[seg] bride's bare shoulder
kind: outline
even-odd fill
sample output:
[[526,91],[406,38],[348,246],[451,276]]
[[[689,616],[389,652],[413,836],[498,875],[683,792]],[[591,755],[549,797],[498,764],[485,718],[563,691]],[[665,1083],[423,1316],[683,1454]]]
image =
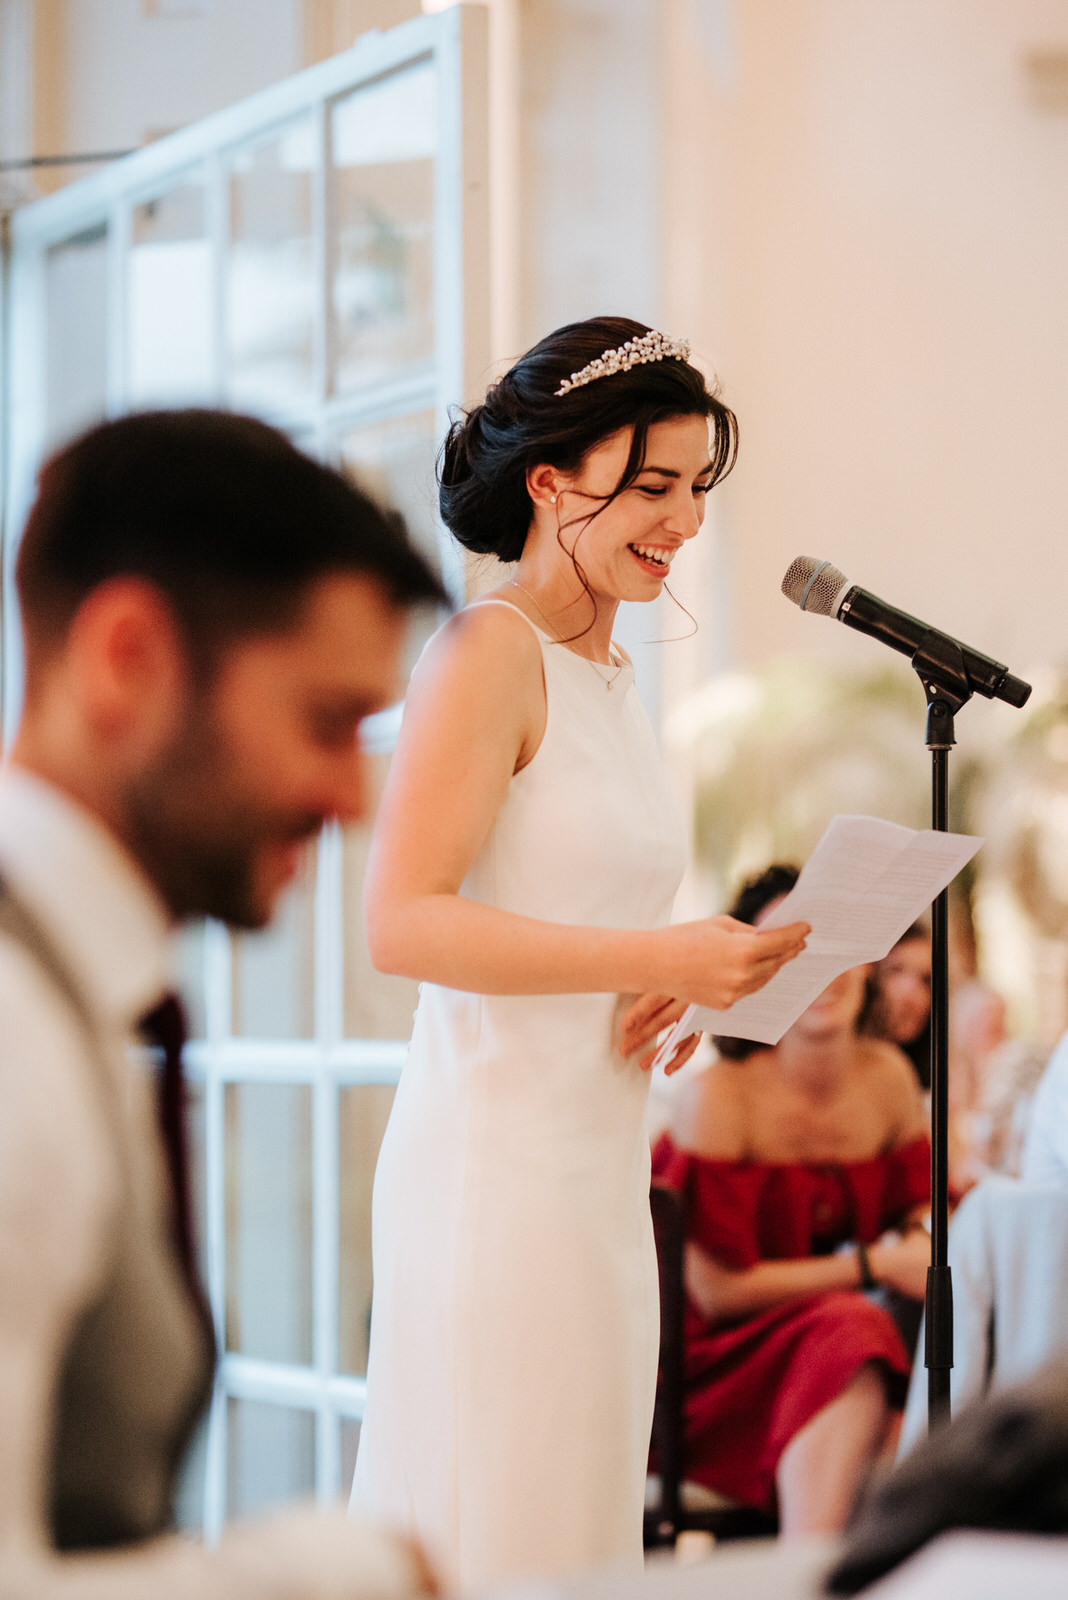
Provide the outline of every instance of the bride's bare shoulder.
[[536,670],[540,673],[541,652],[536,632],[517,607],[504,600],[496,601],[481,600],[472,603],[453,614],[430,639],[418,663],[415,676],[461,673],[476,676],[484,673],[529,675]]

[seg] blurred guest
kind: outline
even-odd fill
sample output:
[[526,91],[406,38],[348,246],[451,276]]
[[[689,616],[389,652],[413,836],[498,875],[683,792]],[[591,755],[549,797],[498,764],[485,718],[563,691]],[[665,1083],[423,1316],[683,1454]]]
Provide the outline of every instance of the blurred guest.
[[1021,1158],[1021,1176],[1030,1183],[1053,1184],[1068,1188],[1068,1032],[1057,1043],[1037,1086],[1031,1106],[1029,1122]]
[[[358,725],[396,696],[407,608],[442,591],[392,519],[269,427],[244,418],[195,411],[134,416],[96,428],[45,463],[17,561],[26,658],[24,714],[0,791],[0,1592],[43,1600],[192,1600],[330,1600],[410,1594],[426,1577],[410,1547],[345,1519],[298,1512],[228,1538],[213,1552],[173,1535],[175,1483],[185,1450],[213,1386],[214,1340],[195,1277],[182,1136],[181,1011],[167,991],[176,923],[205,913],[244,928],[262,927],[301,861],[303,844],[328,819],[359,819],[367,807]],[[166,1058],[159,1107],[131,1049],[147,1013]]]
[[1068,1359],[1061,1355],[1021,1382],[963,1408],[948,1426],[933,1429],[860,1506],[825,1588],[831,1594],[852,1595],[873,1585],[872,1594],[951,1597],[962,1594],[1054,1596],[1068,1592],[1068,1551],[1063,1540],[1044,1538],[1051,1558],[1048,1565],[1026,1569],[1020,1563],[1028,1547],[1022,1542],[1009,1548],[1006,1561],[1001,1538],[987,1541],[997,1574],[990,1585],[983,1581],[981,1561],[965,1568],[965,1582],[954,1583],[952,1559],[930,1569],[916,1568],[915,1585],[877,1582],[931,1540],[951,1529],[984,1529],[1000,1535],[1012,1532],[1062,1536],[1068,1528]]
[[[893,1446],[910,1360],[892,1317],[864,1293],[884,1285],[913,1298],[923,1295],[930,1244],[921,1220],[929,1206],[929,1150],[922,1097],[909,1063],[896,1047],[860,1032],[871,969],[860,966],[835,979],[774,1048],[736,1039],[717,1039],[720,1060],[682,1087],[671,1126],[654,1151],[654,1173],[683,1190],[687,1204],[686,1476],[746,1504],[775,1511],[785,1534],[839,1530],[873,1461]],[[758,922],[793,886],[796,870],[777,865],[746,884],[729,913],[742,922]]]
[[[949,1116],[950,1193],[954,1202],[989,1171],[1017,1174],[1032,1096],[1044,1059],[1030,1044],[1008,1038],[1005,1001],[975,973],[974,947],[958,923],[956,945],[957,981],[951,981],[949,1008]],[[873,1000],[865,1024],[866,1031],[897,1044],[909,1058],[925,1092],[930,1090],[931,1058],[931,936],[923,922],[913,924],[884,959],[873,966]]]
[[[1031,1374],[1055,1354],[1068,1355],[1068,1188],[1064,1183],[1034,1182],[990,1173],[966,1194],[954,1213],[948,1235],[947,1258],[953,1286],[953,1363],[950,1375],[952,1412],[977,1397]],[[928,1399],[927,1371],[918,1362],[913,1372],[899,1445],[899,1456],[908,1452],[927,1433]]]
[[1008,1034],[1006,1001],[980,979],[972,976],[952,993],[950,1011],[950,1155],[953,1186],[960,1193],[990,1173],[1019,1176],[1024,1143],[1032,1114],[1032,1102],[1046,1063],[1046,1054],[1027,1041],[1014,1039]]
[[865,1031],[895,1044],[907,1055],[924,1090],[930,1089],[930,1026],[932,962],[930,929],[918,921],[911,926],[882,960],[874,964],[872,975],[872,999],[865,1021]]

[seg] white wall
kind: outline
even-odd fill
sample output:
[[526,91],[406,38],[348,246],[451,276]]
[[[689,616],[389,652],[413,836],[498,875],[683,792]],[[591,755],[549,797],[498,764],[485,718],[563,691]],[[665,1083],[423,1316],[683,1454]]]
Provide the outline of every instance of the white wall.
[[[602,310],[622,310],[694,339],[741,417],[742,451],[736,472],[716,497],[710,539],[676,571],[702,632],[679,673],[680,650],[662,652],[662,675],[684,687],[727,662],[754,666],[782,652],[829,654],[868,666],[877,647],[824,620],[804,617],[778,594],[783,570],[798,552],[830,558],[858,581],[1006,661],[1018,673],[1068,658],[1061,606],[1068,589],[1068,294],[1068,112],[1038,100],[1026,64],[1031,52],[1068,52],[1068,4],[1057,0],[527,0],[522,8],[521,345],[562,321]],[[665,611],[658,633],[680,633],[686,622]]]
[[32,0],[0,0],[0,159],[16,159],[28,153],[32,137],[31,125],[32,109],[32,75],[30,69],[32,59],[33,15]]
[[733,652],[741,664],[756,664],[779,652],[820,650],[868,665],[875,646],[830,623],[804,616],[777,595],[781,575],[798,552],[829,558],[856,580],[1025,672],[1039,662],[1068,662],[1064,608],[1068,585],[1068,294],[1068,102],[1055,92],[1039,105],[1025,61],[1036,50],[1052,53],[1054,91],[1068,53],[1068,6],[1058,0],[670,0],[664,5],[665,209],[664,317],[715,355],[743,429],[741,461],[724,494],[733,576]]
[[[656,195],[661,158],[657,4],[652,0],[523,0],[520,10],[519,245],[519,304],[517,349],[499,354],[514,356],[555,327],[596,314],[622,314],[657,324],[660,318],[662,253],[656,228],[646,225],[657,211]],[[646,607],[624,608],[616,633],[635,660],[642,695],[655,717],[661,693],[660,652],[645,645],[662,631]]]
[[39,0],[34,9],[36,69],[35,137],[38,154],[135,148],[150,138],[176,129],[297,70],[303,65],[300,0],[211,0],[205,4],[168,5],[165,0]]

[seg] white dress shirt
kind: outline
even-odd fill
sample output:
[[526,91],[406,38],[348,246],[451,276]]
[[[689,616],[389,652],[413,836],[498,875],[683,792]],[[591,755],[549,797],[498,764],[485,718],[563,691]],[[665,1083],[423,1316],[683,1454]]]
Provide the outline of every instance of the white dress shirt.
[[[113,1130],[105,1128],[85,1039],[73,1014],[30,952],[0,934],[0,1593],[23,1600],[351,1600],[392,1600],[416,1587],[415,1563],[406,1548],[344,1516],[299,1509],[234,1530],[212,1552],[187,1537],[171,1536],[110,1554],[57,1555],[48,1544],[46,1479],[54,1388],[74,1321],[100,1285],[108,1254],[109,1223],[118,1193]],[[159,898],[118,842],[101,823],[53,787],[16,766],[0,772],[0,874],[52,939],[96,1017],[123,1106],[122,1140],[129,1181],[155,1205],[164,1205],[167,1181],[148,1077],[130,1065],[137,1020],[168,986],[174,960],[167,917]]]
[[[951,1370],[951,1401],[954,1414],[969,1401],[1028,1378],[1053,1357],[1068,1354],[1068,1190],[1062,1184],[1034,1183],[994,1174],[969,1191],[955,1213],[949,1228],[947,1253],[953,1292],[953,1366]],[[928,1374],[924,1364],[924,1331],[921,1327],[898,1449],[902,1458],[926,1435]]]
[[1030,1182],[1057,1184],[1068,1189],[1068,1033],[1058,1041],[1035,1093],[1031,1107],[1029,1127],[1022,1157],[1021,1176]]

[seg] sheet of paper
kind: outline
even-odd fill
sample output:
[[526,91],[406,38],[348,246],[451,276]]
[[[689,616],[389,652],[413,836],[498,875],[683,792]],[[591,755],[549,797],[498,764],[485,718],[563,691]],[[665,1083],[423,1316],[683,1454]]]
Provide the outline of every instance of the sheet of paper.
[[881,959],[974,855],[984,841],[979,837],[925,830],[918,831],[868,816],[835,816],[814,850],[792,891],[761,925],[769,928],[806,920],[813,927],[804,953],[785,965],[763,989],[736,1002],[728,1011],[690,1006],[658,1051],[653,1067],[667,1061],[680,1041],[697,1030],[774,1045],[835,976],[853,966]]

